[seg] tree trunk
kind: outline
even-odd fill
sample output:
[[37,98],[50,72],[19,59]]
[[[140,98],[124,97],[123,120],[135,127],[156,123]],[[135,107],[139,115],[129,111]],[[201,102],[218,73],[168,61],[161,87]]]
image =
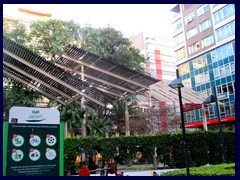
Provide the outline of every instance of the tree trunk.
[[126,136],[130,136],[130,130],[129,119],[128,104],[126,99],[124,99],[125,107],[125,117],[126,131]]
[[145,158],[145,169],[147,169],[147,160]]
[[67,122],[64,122],[64,138],[67,138],[68,134]]
[[153,163],[154,166],[155,171],[156,170],[158,165],[157,164],[157,155],[156,150],[157,152],[157,147],[154,148],[154,153],[153,158],[154,164]]
[[[82,137],[86,137],[86,114],[84,114],[83,121],[81,128],[81,133]],[[81,102],[81,108],[85,109],[85,103],[84,105],[85,101],[85,97],[83,96],[82,95]],[[84,81],[84,67],[82,64],[81,69],[82,73],[81,80]]]

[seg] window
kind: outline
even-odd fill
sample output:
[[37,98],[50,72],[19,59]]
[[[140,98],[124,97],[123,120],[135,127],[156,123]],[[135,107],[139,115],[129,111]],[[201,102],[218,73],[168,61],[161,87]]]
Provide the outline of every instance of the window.
[[185,48],[184,47],[176,51],[176,59],[179,60],[185,57]]
[[189,39],[194,36],[198,34],[197,26],[194,26],[194,27],[187,31],[187,39]]
[[194,70],[198,69],[207,65],[206,54],[205,54],[201,56],[200,56],[193,60],[193,68]]
[[156,69],[149,69],[149,72],[152,74],[156,73]]
[[225,67],[225,72],[226,76],[227,76],[231,75],[230,70],[229,64],[226,64]]
[[223,58],[222,59],[222,54],[223,54],[221,50],[221,47],[220,47],[216,49],[216,61],[222,60]]
[[216,79],[220,77],[219,70],[220,69],[217,68],[213,69],[214,75],[215,80]]
[[206,83],[210,81],[209,75],[209,72],[205,72],[203,74],[205,84]]
[[204,48],[213,44],[214,44],[214,39],[213,35],[211,35],[201,40],[202,48]]
[[220,74],[221,79],[223,77],[225,77],[225,68],[224,67],[221,67],[219,68]]
[[216,52],[214,49],[212,52],[211,50],[211,56],[212,62],[216,62],[217,59]]
[[220,47],[222,54],[222,59],[223,59],[228,57],[227,47],[228,46],[224,45]]
[[148,52],[154,52],[155,49],[153,44],[149,43],[146,44],[146,50],[147,48]]
[[209,109],[209,115],[212,119],[215,115],[213,106],[210,106]]
[[194,10],[193,12],[186,16],[185,19],[185,24],[187,24],[191,22],[196,19],[196,16]]
[[186,64],[180,65],[178,69],[179,69],[179,75],[181,76],[185,74],[190,72],[189,63],[184,63]]
[[233,114],[235,114],[235,102],[231,102],[230,105],[232,115]]
[[208,96],[212,95],[212,90],[210,88],[205,90]]
[[221,85],[216,87],[217,94],[225,93],[232,94],[234,93],[234,83],[231,82],[227,84],[223,84]]
[[156,67],[155,63],[150,63],[149,65],[149,69],[152,70],[157,70],[155,69]]
[[225,116],[226,114],[224,106],[221,106],[219,107],[220,111],[220,116]]
[[206,5],[203,5],[199,8],[197,10],[197,15],[198,17],[204,14],[209,11],[209,7],[208,4],[204,4]]
[[191,88],[192,87],[191,84],[191,79],[189,78],[182,81],[182,82],[184,86],[184,87]]
[[230,107],[229,103],[225,103],[225,109],[226,115],[230,115],[231,114]]
[[217,94],[221,94],[222,93],[222,89],[221,86],[217,86],[216,88],[217,90]]
[[216,30],[217,40],[219,41],[231,35],[235,34],[235,21],[233,21],[229,23]]
[[233,94],[234,92],[233,84],[232,83],[228,83],[228,90],[229,94]]
[[211,4],[211,7],[214,8],[220,4]]
[[[225,65],[220,67],[219,70],[220,73],[219,74],[221,78],[224,77],[231,75],[230,71],[230,67],[229,64],[227,64]],[[215,74],[215,71],[214,72]]]
[[235,62],[233,62],[230,64],[231,72],[233,74],[235,74]]
[[188,112],[184,112],[184,119],[185,123],[187,123],[188,124],[196,121],[195,112],[196,111],[186,111]]
[[194,44],[190,45],[189,44],[188,50],[190,55],[197,51],[198,51],[200,46],[199,47],[199,42],[195,42]]
[[199,75],[196,75],[195,78],[195,83],[197,86],[201,84],[201,80]]
[[222,84],[222,89],[223,93],[229,92],[228,91],[226,84],[224,84],[223,86]]
[[200,117],[201,120],[203,118],[203,114],[202,109],[198,109]]
[[196,119],[195,115],[195,111],[190,111],[191,119],[191,120],[193,123]]
[[211,21],[212,20],[208,19],[204,21],[199,24],[199,28],[200,32],[202,32],[211,27],[212,25]]
[[191,115],[190,117],[190,112],[188,111],[186,112],[184,112],[184,119],[185,123],[190,123]]
[[227,52],[228,56],[230,56],[234,55],[234,51],[233,48],[232,43],[230,43],[226,45],[227,47]]
[[234,14],[235,14],[235,8],[234,4],[230,4],[228,5],[214,13],[215,24],[217,24],[222,21],[231,16]]
[[204,73],[196,75],[195,77],[195,81],[196,85],[200,85],[208,83],[210,81],[209,76],[209,72],[204,72]]
[[184,41],[183,34],[184,33],[182,33],[178,34],[178,35],[174,37],[175,43],[175,45],[177,45],[183,42]]
[[213,118],[214,116],[214,111],[213,106],[208,106],[210,107],[205,108],[206,118]]
[[182,22],[181,18],[177,20],[173,23],[173,25],[175,30],[177,30],[182,28]]

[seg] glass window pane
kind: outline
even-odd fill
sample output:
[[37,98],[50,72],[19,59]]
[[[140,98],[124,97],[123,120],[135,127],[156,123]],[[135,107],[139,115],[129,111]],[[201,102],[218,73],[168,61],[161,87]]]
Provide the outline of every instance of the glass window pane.
[[212,62],[216,62],[217,59],[216,52],[214,49],[212,52],[211,50],[211,56]]
[[226,6],[219,10],[214,13],[215,24],[219,23],[227,18],[231,16],[235,13],[235,8],[234,4],[230,4]]
[[226,112],[225,114],[225,107],[221,106],[220,106],[219,110],[220,108],[220,114],[221,116],[225,116]]
[[214,117],[215,113],[214,115],[214,110],[212,106],[210,106],[209,109],[210,116],[211,118]]
[[205,110],[206,118],[210,118],[209,109],[210,108],[206,108]]
[[228,63],[225,67],[225,72],[226,76],[228,76],[232,73],[230,73],[230,68]]
[[231,114],[230,109],[229,103],[225,103],[225,109],[226,115],[230,115]]
[[234,73],[235,73],[235,63],[234,62],[230,64],[231,68],[231,72]]
[[222,66],[220,69],[220,77],[225,77],[225,70]]
[[234,92],[232,83],[228,83],[228,90],[229,94],[233,94]]
[[235,34],[235,21],[233,21],[221,27],[216,30],[217,40],[219,41],[233,34]]
[[222,84],[222,87],[223,93],[227,92],[227,87],[225,83],[223,86]]
[[231,102],[231,110],[232,114],[235,114],[235,102]]
[[222,93],[222,89],[221,86],[218,86],[217,89],[217,94],[218,94]]
[[215,78],[219,78],[220,77],[219,73],[219,69],[217,68],[215,69],[214,70],[214,76]]

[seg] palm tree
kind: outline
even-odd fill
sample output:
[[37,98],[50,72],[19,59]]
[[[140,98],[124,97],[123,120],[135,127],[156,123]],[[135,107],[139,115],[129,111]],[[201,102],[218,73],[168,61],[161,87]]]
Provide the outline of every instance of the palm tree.
[[69,136],[73,137],[75,132],[80,128],[81,128],[82,122],[83,117],[86,112],[86,110],[78,106],[74,106],[73,104],[68,104],[62,109],[61,114],[61,120],[64,121],[67,125],[67,132],[71,135]]
[[92,113],[90,113],[87,120],[87,127],[89,128],[90,134],[94,137],[104,137],[106,133],[110,132],[109,131],[109,129],[112,124],[110,120],[111,119],[109,119],[105,117],[97,117]]
[[[125,131],[126,124],[125,119],[125,104],[124,100],[119,100],[114,104],[112,110],[111,108],[111,113],[110,117],[113,121],[114,123],[117,127],[116,131],[119,133],[121,133]],[[129,116],[130,118],[135,117],[136,119],[137,114],[135,106],[136,102],[132,100],[128,102],[128,110]]]

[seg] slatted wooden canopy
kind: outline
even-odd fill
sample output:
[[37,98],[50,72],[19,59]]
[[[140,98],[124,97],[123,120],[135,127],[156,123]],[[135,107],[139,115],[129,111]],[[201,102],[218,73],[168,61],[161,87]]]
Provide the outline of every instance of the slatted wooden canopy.
[[[163,81],[160,81],[156,83],[151,85],[150,86],[150,90],[144,93],[146,94],[150,97],[154,97],[156,99],[160,101],[171,102],[177,102],[179,101],[179,97],[177,89],[172,89],[167,83]],[[182,98],[183,104],[193,103],[198,104],[202,104],[204,100],[208,97],[208,95],[201,93],[195,91],[189,88],[183,87],[181,88]]]
[[37,55],[21,45],[20,45],[6,37],[3,37],[3,73],[5,77],[8,77],[23,84],[28,88],[31,88],[39,92],[50,99],[55,100],[64,105],[71,102],[81,105],[81,99],[83,96],[85,100],[84,103],[85,107],[93,110],[98,108],[98,106],[104,106],[108,103],[112,103],[115,99],[122,98],[128,98],[132,96],[143,92],[149,90],[149,86],[159,81],[155,79],[138,72],[105,59],[79,48],[69,45],[65,49],[63,53],[56,59],[54,64]]

